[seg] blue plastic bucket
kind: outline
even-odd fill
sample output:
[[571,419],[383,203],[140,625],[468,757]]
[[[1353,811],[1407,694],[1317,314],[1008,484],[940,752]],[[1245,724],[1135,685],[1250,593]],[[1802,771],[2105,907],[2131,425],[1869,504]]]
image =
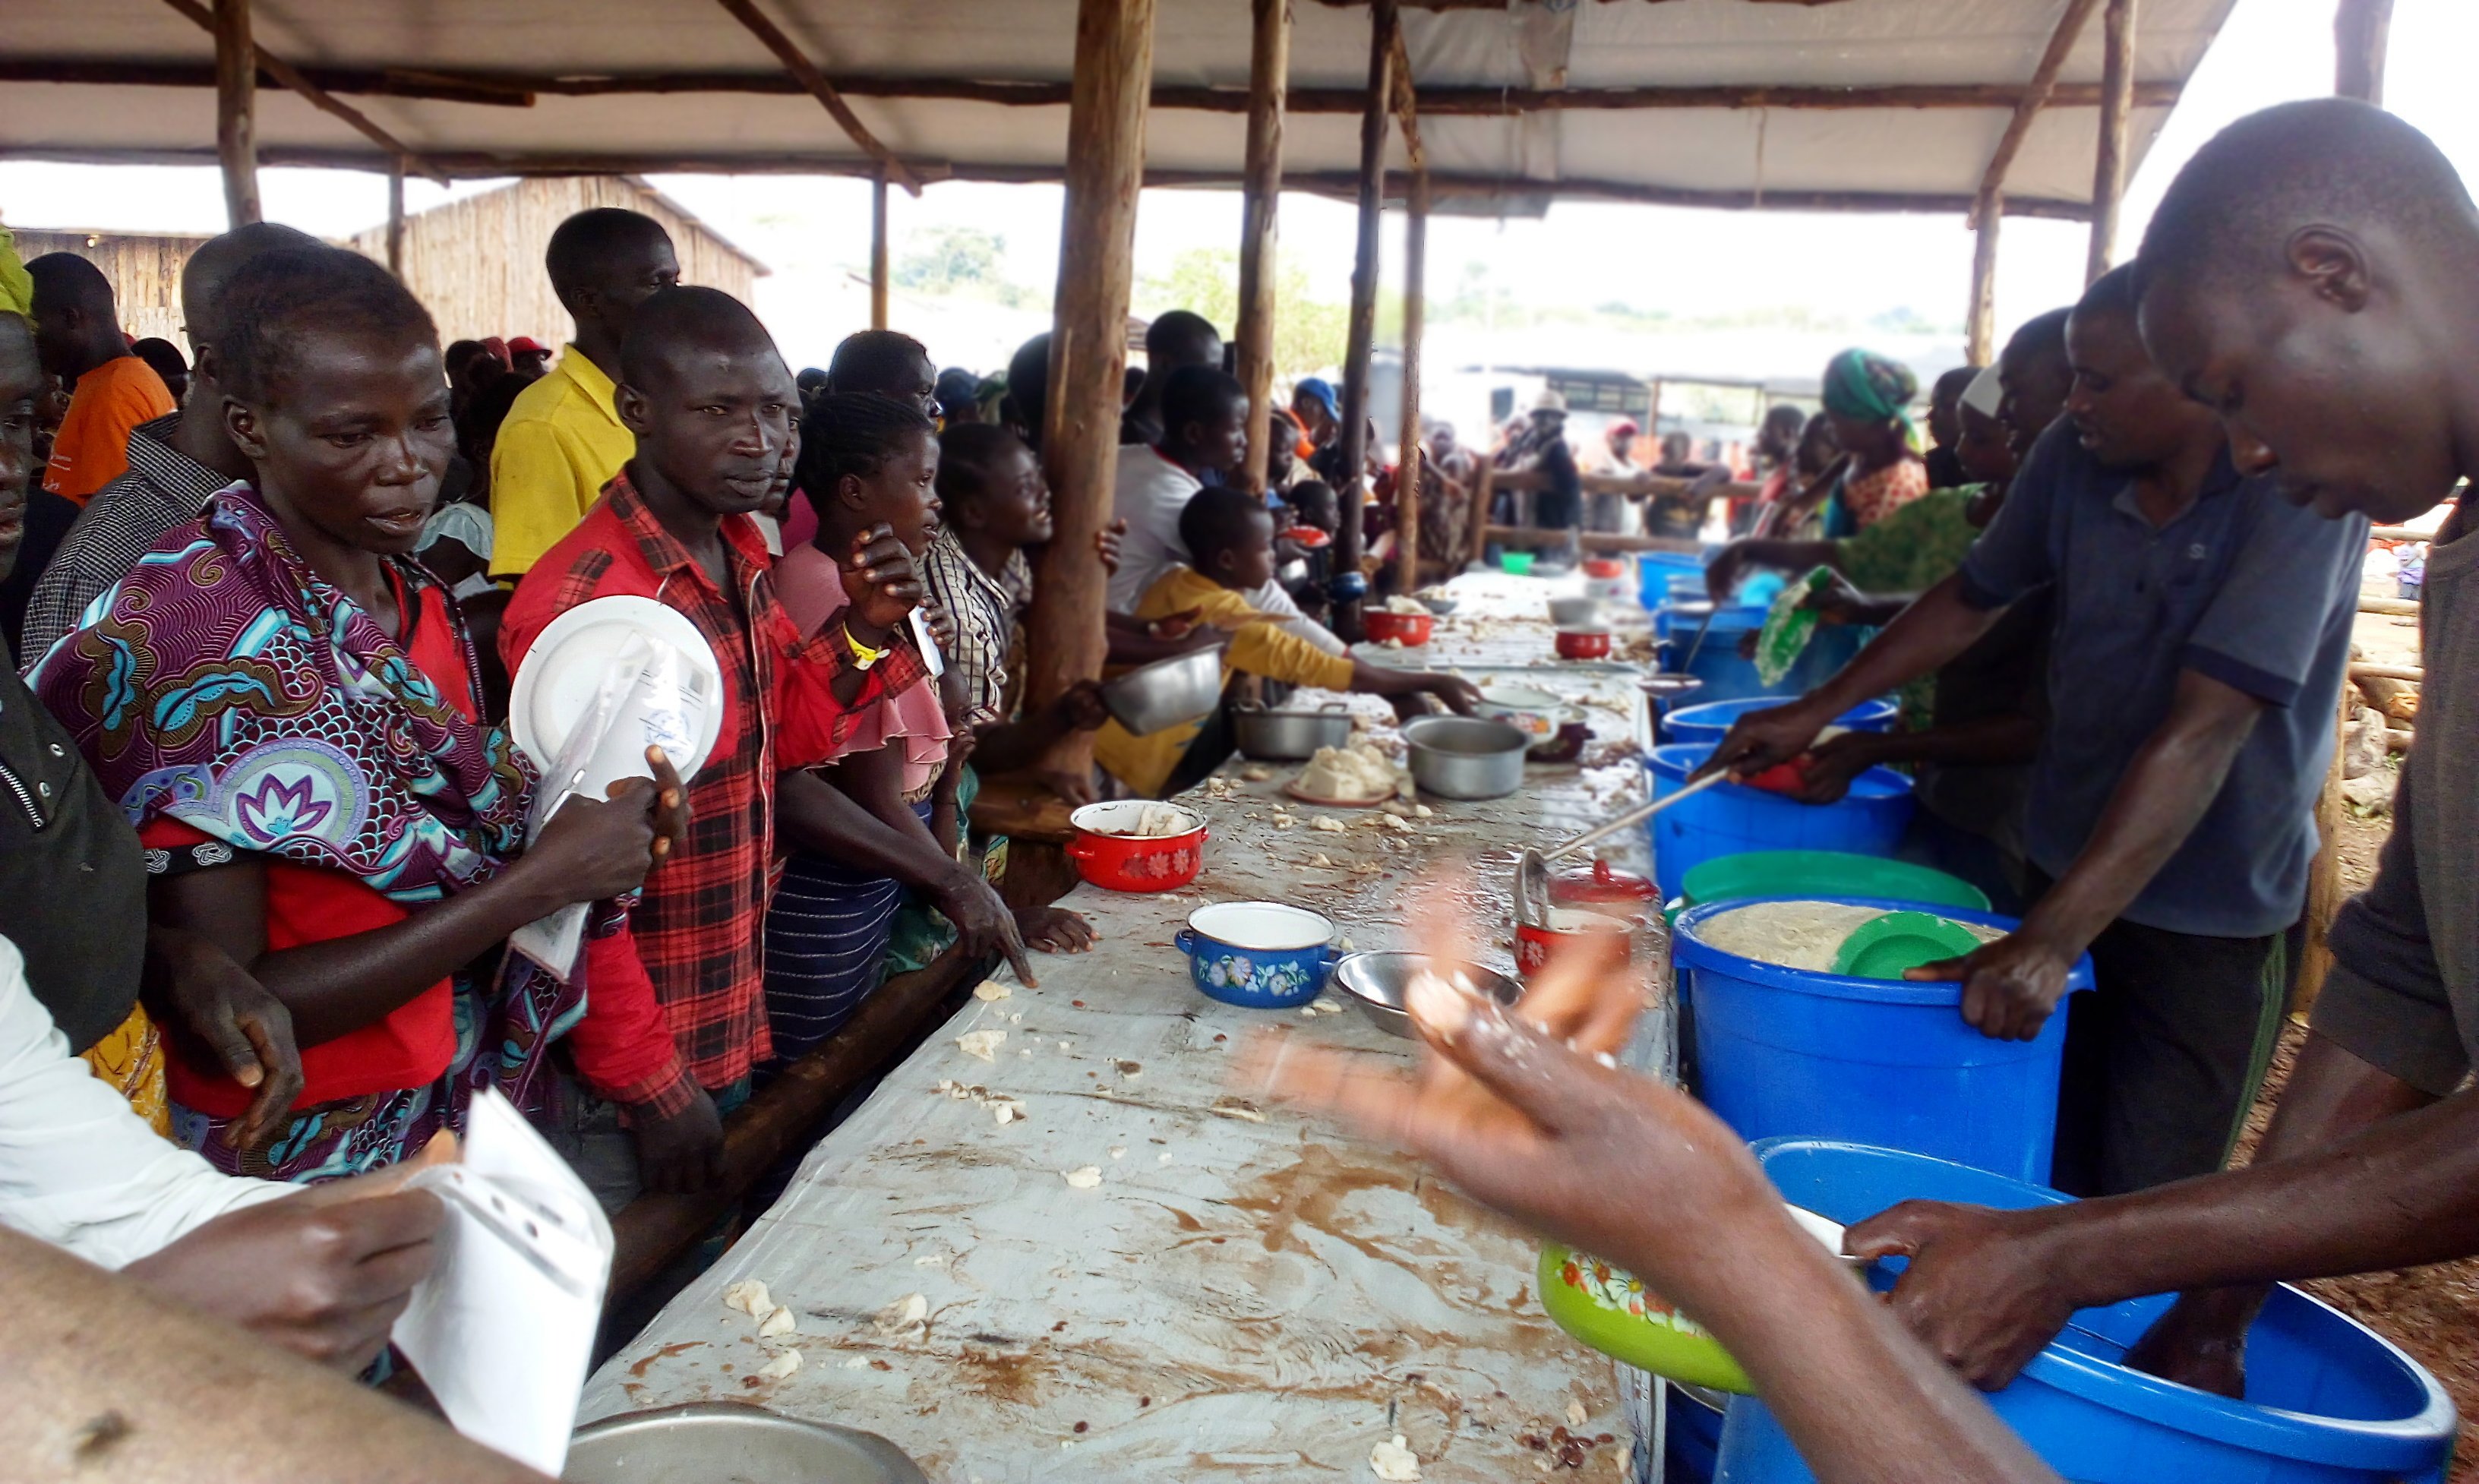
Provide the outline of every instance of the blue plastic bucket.
[[[1786,1136],[1840,1139],[1918,1153],[2035,1182],[2046,1180],[2051,1167],[2066,1018],[2062,1002],[2032,1041],[1989,1038],[1961,1018],[1959,983],[1914,983],[1848,977],[1760,962],[1710,946],[1696,935],[1698,925],[1761,901],[1826,900],[1901,910],[1917,905],[1866,898],[1771,897],[1712,903],[1681,913],[1673,933],[1673,957],[1692,1015],[1699,1096],[1749,1140]],[[2010,930],[2016,919],[1956,908],[1937,908],[1938,916]],[[2069,994],[2091,987],[2091,967],[2086,957],[2069,974]]]
[[[1669,742],[1719,745],[1733,723],[1749,712],[1787,704],[1799,698],[1791,695],[1773,695],[1706,702],[1669,711],[1662,720]],[[1834,719],[1834,724],[1848,729],[1881,733],[1890,730],[1899,713],[1899,704],[1886,698],[1863,703]]]
[[[1681,894],[1685,873],[1706,860],[1745,852],[1800,849],[1891,857],[1905,832],[1914,807],[1911,780],[1887,768],[1871,768],[1854,779],[1845,799],[1830,805],[1814,805],[1736,783],[1722,783],[1659,813],[1648,823],[1658,887],[1665,902]],[[1645,759],[1655,798],[1676,791],[1712,752],[1712,744],[1677,744],[1656,747]]]
[[1654,611],[1654,636],[1671,640],[1665,668],[1683,669],[1705,682],[1695,698],[1699,704],[1766,695],[1804,693],[1823,683],[1849,662],[1872,630],[1850,625],[1820,626],[1791,670],[1769,685],[1758,674],[1753,661],[1740,654],[1741,640],[1761,629],[1768,610],[1763,606],[1728,605],[1717,612],[1700,649],[1694,641],[1709,604],[1701,601],[1673,600]]
[[1670,601],[1672,592],[1671,579],[1680,576],[1693,578],[1699,592],[1702,587],[1703,559],[1696,554],[1667,551],[1651,551],[1639,554],[1639,596],[1646,609],[1653,609]]
[[[1987,1398],[1994,1411],[2050,1466],[2075,1484],[2440,1484],[2449,1465],[2457,1424],[2452,1402],[2434,1377],[2399,1349],[2337,1311],[2288,1287],[2277,1289],[2248,1337],[2246,1401],[2226,1399],[2129,1369],[2117,1362],[2171,1301],[2167,1294],[2081,1312],[2012,1385]],[[1952,1164],[1886,1150],[1812,1140],[1781,1139],[1759,1144],[1756,1153],[1785,1199],[1849,1225],[1904,1199],[1925,1198],[2013,1209],[2066,1200],[2059,1193]],[[1814,1478],[1768,1409],[1753,1397],[1734,1397],[1727,1412],[1715,1478],[1732,1484],[1806,1484]],[[1871,1286],[1889,1290],[1900,1263],[1872,1267]]]

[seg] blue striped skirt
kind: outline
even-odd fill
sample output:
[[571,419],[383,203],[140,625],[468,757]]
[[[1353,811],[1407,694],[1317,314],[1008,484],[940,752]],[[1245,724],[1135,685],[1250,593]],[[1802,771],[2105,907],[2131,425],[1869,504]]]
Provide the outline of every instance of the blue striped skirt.
[[[807,852],[792,854],[767,915],[764,943],[765,993],[776,1059],[789,1062],[824,1042],[845,1024],[881,982],[881,967],[903,889],[899,882]],[[926,802],[914,806],[926,821],[931,806]]]

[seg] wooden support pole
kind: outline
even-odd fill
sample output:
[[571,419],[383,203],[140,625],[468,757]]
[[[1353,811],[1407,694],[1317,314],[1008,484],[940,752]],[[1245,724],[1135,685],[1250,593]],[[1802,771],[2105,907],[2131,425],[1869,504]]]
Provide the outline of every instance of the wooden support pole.
[[[1338,492],[1342,522],[1336,545],[1336,574],[1360,574],[1364,550],[1368,370],[1373,342],[1385,166],[1392,98],[1393,31],[1397,22],[1395,0],[1373,0],[1367,92],[1363,117],[1358,201],[1358,238],[1352,285],[1339,437],[1345,482]],[[1353,600],[1333,604],[1334,632],[1348,642],[1360,638],[1360,601]]]
[[255,90],[258,66],[251,36],[249,0],[216,0],[211,21],[217,55],[217,143],[231,228],[263,219],[257,175],[255,126]]
[[[242,65],[238,58],[254,58],[254,66],[246,68],[249,90],[254,96],[256,73],[260,70],[314,106],[345,123],[383,151],[388,160],[407,163],[416,171],[445,188],[449,177],[355,109],[338,99],[297,68],[250,40],[246,0],[239,8],[240,43],[234,50],[233,67]],[[214,13],[198,0],[166,0],[167,6],[217,38],[217,84],[220,94],[229,91],[225,84],[225,27],[231,23],[224,13],[235,8],[217,1]]]
[[[1112,510],[1137,212],[1143,166],[1147,89],[1152,70],[1155,0],[1080,0],[1061,253],[1042,453],[1054,498],[1055,535],[1043,555],[1029,621],[1029,702],[1047,705],[1079,679],[1098,677],[1104,657],[1107,577],[1094,553],[1094,541]],[[1078,768],[1089,760],[1091,732],[1079,732],[1050,755],[1053,765]]]
[[2336,15],[2337,72],[2336,94],[2381,106],[2393,0],[2340,0]]
[[2003,191],[1986,191],[1978,202],[1975,248],[1967,324],[1967,360],[1970,365],[1984,367],[1995,363],[1995,291],[2004,207]]
[[1425,446],[1420,421],[1421,361],[1424,325],[1425,243],[1430,206],[1425,168],[1416,168],[1412,175],[1405,230],[1402,337],[1401,408],[1396,493],[1397,591],[1408,595],[1419,586],[1418,551]]
[[1292,0],[1253,0],[1253,29],[1237,321],[1238,375],[1249,398],[1248,448],[1240,483],[1253,494],[1265,491],[1269,465],[1279,206]]
[[867,128],[844,100],[840,92],[799,46],[757,9],[753,0],[717,0],[720,5],[776,56],[787,71],[821,104],[857,148],[878,163],[881,170],[916,196],[922,188],[922,180]]
[[402,157],[398,158],[389,176],[388,212],[386,234],[387,266],[391,274],[402,280],[404,271],[403,255],[405,228],[404,171]]
[[882,171],[872,181],[872,228],[870,272],[871,327],[880,330],[887,329],[889,321],[890,270],[888,245],[888,180]]
[[2087,266],[2087,282],[2099,279],[2112,265],[2125,183],[2127,151],[2132,107],[2134,54],[2138,0],[2108,0],[2104,21],[2105,65],[2093,197],[2093,212]]
[[[2057,80],[2098,0],[2070,0],[2029,83],[2014,105],[2013,113],[1985,168],[1976,200],[1987,200],[1992,192],[2002,192],[2008,170],[2035,118],[2057,90]],[[1976,207],[1973,224],[1977,225]]]

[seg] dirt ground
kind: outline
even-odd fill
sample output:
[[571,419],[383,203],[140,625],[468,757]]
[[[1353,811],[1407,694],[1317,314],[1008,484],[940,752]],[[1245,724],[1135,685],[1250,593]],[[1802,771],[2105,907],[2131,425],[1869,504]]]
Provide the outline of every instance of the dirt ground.
[[[2479,1258],[2395,1273],[2314,1282],[2306,1288],[2386,1336],[2435,1372],[2453,1396],[2466,1427],[2479,1418]],[[2390,832],[2390,817],[2347,820],[2341,838],[2344,882],[2348,890],[2360,890],[2372,879],[2378,855]],[[2287,1027],[2270,1075],[2252,1117],[2240,1158],[2250,1152],[2286,1081],[2305,1030],[2295,1023]],[[2479,1446],[2466,1439],[2457,1456],[2452,1484],[2479,1484]]]

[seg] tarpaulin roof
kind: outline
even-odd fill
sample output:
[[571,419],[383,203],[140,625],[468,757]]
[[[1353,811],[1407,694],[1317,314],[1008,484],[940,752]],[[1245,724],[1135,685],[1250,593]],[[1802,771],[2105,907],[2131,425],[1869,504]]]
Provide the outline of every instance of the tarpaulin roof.
[[[1402,14],[1429,166],[1445,203],[1520,211],[1557,194],[1711,204],[1959,209],[1968,202],[2066,0],[1411,0]],[[652,170],[870,172],[871,162],[740,21],[708,0],[253,0],[255,38],[448,175]],[[1077,0],[759,0],[763,11],[838,85],[864,124],[925,178],[1055,179],[1064,152]],[[0,33],[0,157],[205,163],[215,158],[212,38],[171,0],[14,0]],[[1236,181],[1242,158],[1251,20],[1249,0],[1159,0],[1148,179],[1166,184]],[[1371,19],[1362,4],[1296,0],[1285,165],[1295,188],[1343,191],[1354,173]],[[2009,211],[2078,216],[2091,198],[2103,41],[2095,16],[2061,74],[2058,94],[2032,128],[2006,180]],[[2138,161],[2236,0],[2145,0],[2140,12],[2129,168]],[[262,161],[386,167],[383,148],[262,73],[256,133]]]

